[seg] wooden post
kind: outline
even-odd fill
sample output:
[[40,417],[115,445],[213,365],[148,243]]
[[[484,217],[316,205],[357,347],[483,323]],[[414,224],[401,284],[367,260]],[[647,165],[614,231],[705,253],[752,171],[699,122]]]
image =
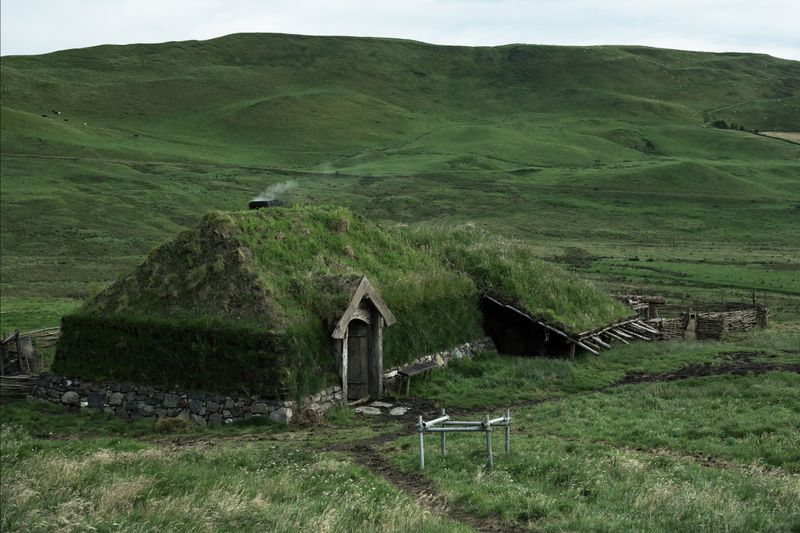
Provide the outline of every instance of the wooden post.
[[[440,452],[443,459],[445,457],[446,445],[446,433],[441,431],[440,436]],[[446,416],[446,412],[444,408],[442,408],[441,411],[441,415],[442,417]]]
[[510,456],[510,409],[507,408],[505,415],[505,450],[506,456]]
[[424,428],[422,416],[420,415],[418,418],[419,447],[420,470],[424,470],[425,465],[424,454]]
[[491,438],[491,427],[489,424],[489,417],[490,416],[486,415],[483,424],[485,429],[486,435],[486,440],[488,459],[488,467],[491,468],[493,467],[492,447]]
[[345,335],[341,341],[342,345],[341,351],[342,365],[342,391],[344,404],[347,404],[349,398],[348,393],[348,368],[349,362],[348,357],[348,341],[347,328],[345,331]]
[[382,331],[384,320],[377,309],[373,305],[370,314],[369,333],[369,351],[368,370],[369,374],[368,383],[368,391],[371,397],[381,397],[383,393],[383,345]]

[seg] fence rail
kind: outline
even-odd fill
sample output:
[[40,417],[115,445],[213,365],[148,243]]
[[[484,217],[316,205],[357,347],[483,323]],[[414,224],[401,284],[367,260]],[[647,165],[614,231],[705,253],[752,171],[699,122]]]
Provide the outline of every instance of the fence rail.
[[425,469],[424,433],[438,433],[440,442],[440,453],[443,458],[446,454],[446,434],[458,432],[485,432],[487,455],[487,463],[488,467],[493,467],[493,460],[491,436],[493,426],[499,426],[504,428],[505,436],[505,453],[507,457],[510,453],[510,425],[511,419],[510,410],[506,408],[505,415],[491,419],[486,415],[483,421],[470,421],[452,420],[443,408],[438,418],[425,422],[420,414],[417,426],[419,438],[419,451],[420,469]]

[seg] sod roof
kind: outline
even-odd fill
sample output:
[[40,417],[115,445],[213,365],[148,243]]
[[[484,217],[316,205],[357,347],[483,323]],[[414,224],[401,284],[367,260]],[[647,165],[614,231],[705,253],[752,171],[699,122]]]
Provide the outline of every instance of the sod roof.
[[378,288],[389,305],[456,294],[469,294],[475,290],[468,276],[447,268],[433,256],[419,251],[400,238],[358,218],[344,208],[307,208],[275,209],[232,213],[214,212],[205,215],[198,226],[182,233],[174,240],[154,250],[143,264],[132,273],[102,292],[87,305],[86,311],[184,317],[206,316],[217,319],[243,321],[277,332],[310,319],[337,320],[347,306],[363,275],[367,275]]
[[[341,208],[319,207],[299,207],[230,213],[214,212],[205,215],[198,226],[178,235],[176,239],[153,251],[139,268],[95,297],[84,310],[89,312],[184,318],[201,316],[250,324],[278,333],[297,324],[322,321],[332,326],[347,306],[361,277],[366,275],[382,294],[385,302],[402,323],[404,313],[429,301],[458,299],[474,303],[482,292],[574,333],[591,329],[628,316],[626,309],[585,280],[534,257],[533,251],[522,243],[470,228],[415,230],[384,229]],[[474,330],[474,324],[464,325],[465,329]]]
[[490,296],[573,335],[625,318],[629,311],[584,280],[534,257],[533,251],[524,244],[470,228],[388,229],[366,221],[343,208],[316,206],[228,213],[210,212],[198,224],[152,252],[138,268],[90,300],[78,313],[63,318],[62,336],[53,366],[58,372],[90,379],[120,379],[160,386],[182,386],[202,390],[302,396],[337,381],[329,339],[365,275],[376,289],[397,322],[384,331],[384,366],[390,368],[484,335],[479,301],[482,294]]

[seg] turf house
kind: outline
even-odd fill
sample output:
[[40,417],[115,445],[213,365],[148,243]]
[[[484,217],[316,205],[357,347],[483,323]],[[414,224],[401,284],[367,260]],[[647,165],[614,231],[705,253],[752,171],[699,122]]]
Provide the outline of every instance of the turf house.
[[429,354],[489,335],[502,353],[531,355],[566,355],[581,351],[596,352],[609,341],[609,327],[631,322],[630,311],[579,277],[535,258],[532,250],[518,241],[503,239],[472,227],[413,229],[384,228],[338,207],[294,207],[230,213],[210,212],[198,224],[152,252],[139,267],[101,292],[76,313],[64,317],[54,368],[58,374],[89,380],[122,380],[158,387],[293,398],[338,384],[350,399],[383,394],[383,372]]

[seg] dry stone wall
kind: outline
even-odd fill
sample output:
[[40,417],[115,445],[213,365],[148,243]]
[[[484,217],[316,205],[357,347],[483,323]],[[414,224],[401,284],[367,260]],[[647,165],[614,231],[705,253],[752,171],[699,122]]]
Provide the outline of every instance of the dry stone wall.
[[277,423],[289,423],[299,411],[308,410],[320,415],[343,399],[341,387],[333,386],[305,398],[298,407],[297,402],[269,400],[247,396],[225,396],[195,392],[165,391],[146,386],[139,386],[127,383],[99,384],[81,380],[43,374],[38,378],[32,396],[54,403],[77,408],[96,410],[128,419],[147,418],[176,418],[189,420],[199,425],[219,425],[255,417],[265,417]]
[[[34,397],[53,403],[75,408],[100,411],[127,419],[153,418],[177,418],[191,421],[199,425],[221,425],[256,417],[264,417],[279,423],[289,423],[299,415],[312,418],[322,416],[327,410],[343,401],[343,392],[341,386],[331,386],[315,394],[305,397],[299,404],[294,401],[267,400],[252,396],[232,396],[158,389],[152,387],[125,383],[96,383],[84,380],[55,376],[46,373],[39,376],[32,393]],[[443,365],[452,359],[470,358],[481,352],[495,350],[492,340],[488,337],[425,356],[409,364],[430,361],[439,357]],[[384,374],[385,384],[394,383],[400,366]]]

